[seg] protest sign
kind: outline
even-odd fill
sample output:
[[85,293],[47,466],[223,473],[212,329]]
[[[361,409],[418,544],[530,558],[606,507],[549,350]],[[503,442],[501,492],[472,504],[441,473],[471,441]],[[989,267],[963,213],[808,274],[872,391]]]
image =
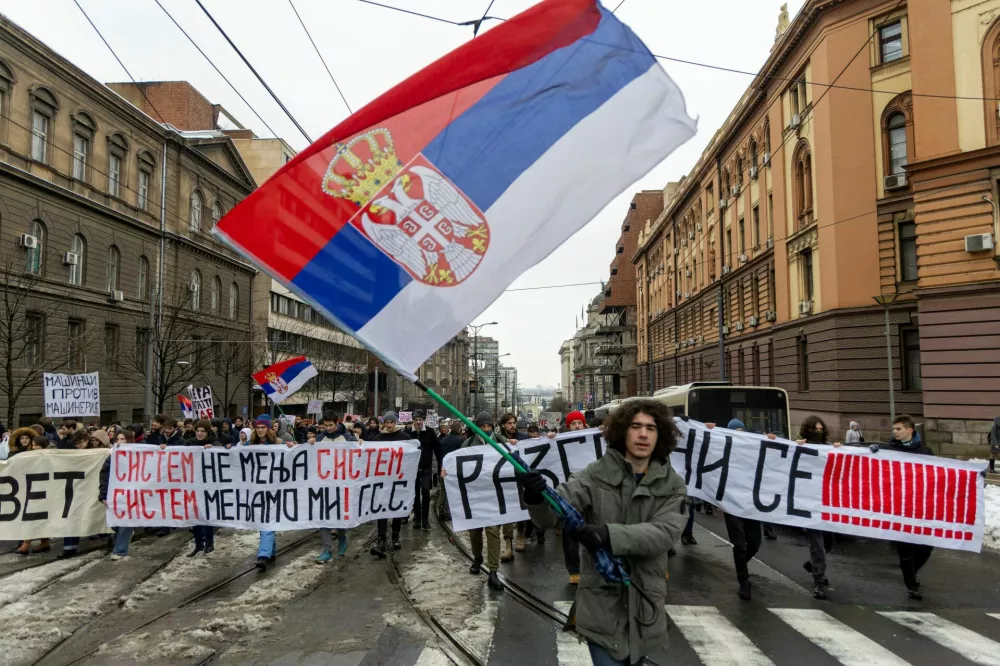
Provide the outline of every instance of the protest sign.
[[[676,420],[680,435],[670,463],[685,480],[689,495],[721,507],[727,514],[784,525],[979,552],[985,527],[984,463],[971,463],[881,450],[874,454],[867,448],[798,445],[792,441],[718,428],[709,431],[700,422]],[[464,448],[445,456],[446,488],[456,531],[528,519],[518,497],[512,466],[489,446]],[[527,463],[542,470],[552,485],[583,469],[603,453],[599,430],[563,433],[552,439],[518,441],[517,448]],[[537,448],[543,442],[552,443],[548,449]]]
[[22,452],[0,463],[0,541],[13,541],[109,533],[105,522],[105,508],[98,500],[100,472],[109,451],[105,449],[87,450],[43,450]]
[[173,526],[209,525],[254,530],[289,530],[309,528],[348,528],[376,519],[408,516],[412,507],[419,455],[419,443],[415,440],[399,442],[335,443],[289,447],[280,445],[221,448],[182,447],[162,449],[147,445],[124,445],[112,452],[107,518],[110,526]]
[[191,399],[191,407],[197,419],[210,419],[214,418],[214,405],[211,387],[197,387],[189,386],[188,388]]
[[323,412],[323,400],[310,400],[308,403],[307,414],[316,415],[321,415]]
[[412,412],[408,411],[400,411],[398,415],[399,417],[399,423],[411,423],[413,419],[412,416]]
[[431,410],[427,412],[425,423],[428,428],[435,429],[439,427],[440,420],[439,416],[436,411]]
[[44,401],[44,415],[51,417],[73,418],[100,415],[99,372],[69,375],[60,373],[43,373]]
[[541,412],[539,418],[539,424],[542,426],[552,428],[558,428],[562,415],[560,412]]

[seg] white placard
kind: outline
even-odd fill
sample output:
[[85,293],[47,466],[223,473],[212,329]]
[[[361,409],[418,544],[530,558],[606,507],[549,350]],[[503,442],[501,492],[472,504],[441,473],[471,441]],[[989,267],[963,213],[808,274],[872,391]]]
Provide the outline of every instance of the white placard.
[[413,420],[412,416],[412,412],[408,411],[400,411],[398,415],[399,419],[399,423],[411,423]]
[[321,415],[323,412],[323,400],[310,400],[308,403],[307,413],[314,415]]
[[198,419],[210,419],[214,418],[214,404],[211,387],[196,387],[190,386],[189,393],[191,398],[193,411]]
[[100,415],[100,399],[99,372],[68,375],[60,373],[43,373],[44,401],[44,416],[63,418],[73,418]]

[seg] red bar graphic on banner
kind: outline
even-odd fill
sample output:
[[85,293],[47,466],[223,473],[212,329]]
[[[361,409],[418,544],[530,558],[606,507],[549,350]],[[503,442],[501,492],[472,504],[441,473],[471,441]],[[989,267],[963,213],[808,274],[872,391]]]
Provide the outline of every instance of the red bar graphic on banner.
[[925,474],[926,478],[926,494],[922,496],[922,501],[926,507],[924,514],[925,519],[934,519],[935,513],[935,492],[938,487],[936,477],[933,473],[932,469],[930,474]]

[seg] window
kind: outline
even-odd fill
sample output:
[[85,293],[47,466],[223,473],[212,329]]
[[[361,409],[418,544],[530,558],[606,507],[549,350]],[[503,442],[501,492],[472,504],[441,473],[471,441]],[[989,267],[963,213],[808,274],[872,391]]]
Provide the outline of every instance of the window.
[[897,60],[903,57],[902,31],[901,22],[897,21],[879,28],[879,37],[881,60],[883,64]]
[[750,145],[750,152],[751,166],[754,171],[758,168],[758,146],[755,140],[751,140]]
[[766,153],[770,156],[771,148],[770,129],[769,122],[765,122],[762,133],[764,142],[764,149]]
[[189,290],[190,288],[190,303],[192,311],[200,311],[201,276],[199,271],[196,270],[192,272]]
[[752,279],[751,314],[753,316],[757,316],[759,312],[760,294],[760,280],[759,275],[755,274]]
[[131,423],[141,423],[145,421],[144,408],[133,408],[132,412],[132,416]]
[[139,209],[147,210],[149,191],[149,180],[150,174],[144,171],[139,171],[137,205]]
[[752,239],[753,247],[756,248],[760,247],[761,243],[760,226],[759,206],[754,206],[752,210]]
[[37,110],[33,112],[32,123],[32,133],[31,156],[33,160],[40,162],[46,162],[49,125],[49,118],[41,112]]
[[802,288],[803,300],[812,301],[814,297],[813,255],[811,249],[807,249],[801,252],[800,257],[802,268]]
[[218,314],[220,302],[221,280],[217,276],[213,279],[210,297],[210,310],[212,314]]
[[900,262],[900,276],[902,281],[916,281],[918,278],[916,224],[912,221],[907,221],[899,224],[898,228],[899,234]]
[[69,284],[76,286],[82,286],[84,277],[84,273],[86,252],[86,246],[84,238],[78,234],[73,237],[70,250],[72,254],[76,255],[76,263],[69,266]]
[[108,193],[115,197],[119,197],[120,193],[121,167],[121,158],[113,154],[109,156]]
[[76,133],[74,140],[73,160],[72,177],[77,180],[86,181],[86,170],[88,157],[90,149],[90,141],[86,138]]
[[138,166],[138,176],[137,207],[141,210],[148,210],[150,195],[151,191],[150,187],[155,166],[155,161],[151,153],[147,150],[141,150],[137,156]]
[[738,221],[739,247],[740,254],[743,254],[745,251],[745,226],[744,219],[740,218]]
[[202,199],[200,193],[193,191],[190,197],[189,226],[191,231],[200,231],[201,225]]
[[144,328],[137,328],[135,332],[135,346],[137,365],[140,372],[146,372],[148,359],[149,345],[149,330]]
[[724,185],[723,196],[728,199],[731,193],[731,180],[730,175],[727,170],[724,174]]
[[753,368],[752,370],[753,374],[752,381],[754,386],[760,386],[761,379],[760,364],[760,351],[756,343],[752,349],[752,360]]
[[744,166],[742,158],[737,158],[736,164],[737,178],[737,186],[742,189],[744,182]]
[[222,209],[220,204],[216,201],[212,207],[212,229],[218,224],[221,219],[222,215]]
[[85,325],[84,321],[71,319],[68,324],[68,361],[69,369],[74,370],[82,370],[85,366],[85,354],[84,343]]
[[212,340],[209,345],[210,361],[213,361],[216,374],[222,376],[225,372],[225,359],[223,355],[222,347],[220,341]]
[[707,209],[708,213],[714,212],[715,204],[714,185],[709,185],[706,189]]
[[105,367],[116,372],[119,366],[119,327],[112,325],[105,325],[104,334]]
[[121,197],[122,185],[127,183],[126,175],[124,171],[125,159],[129,151],[129,145],[123,135],[117,132],[108,136],[108,194],[117,198]]
[[808,344],[805,336],[798,336],[797,341],[798,369],[798,391],[809,391],[809,373],[808,364],[809,360],[808,353]]
[[24,326],[24,352],[22,356],[22,364],[24,368],[37,368],[42,364],[43,360],[44,339],[43,336],[43,316],[39,313],[32,313],[30,312],[25,315]]
[[811,153],[807,142],[801,141],[795,153],[794,168],[794,197],[796,217],[800,227],[805,226],[812,222],[812,190],[811,167]]
[[806,80],[804,71],[789,88],[789,96],[792,115],[800,115],[804,113],[807,107]]
[[773,214],[774,209],[773,204],[773,196],[769,191],[767,201],[767,207],[768,229],[769,239],[773,231],[773,221],[774,223]]
[[229,296],[229,318],[233,320],[237,319],[239,314],[239,289],[237,283],[233,282],[231,285]]
[[137,271],[136,296],[139,301],[145,301],[147,297],[147,291],[149,264],[148,259],[144,256],[140,256]]
[[902,330],[902,372],[903,390],[917,391],[922,389],[922,381],[920,355],[920,342],[918,329],[911,328]]
[[888,119],[886,124],[888,133],[889,147],[889,171],[892,175],[905,173],[905,168],[908,162],[907,151],[906,121],[903,113],[894,113]]
[[193,356],[190,361],[194,363],[196,369],[201,372],[202,366],[203,351],[202,337],[198,335],[192,335],[191,339],[192,343],[192,350]]
[[36,241],[36,247],[27,249],[26,252],[26,263],[25,270],[30,273],[36,275],[41,275],[44,267],[44,250],[46,238],[46,230],[44,224],[38,220],[34,220],[31,224],[29,234],[34,237]]
[[118,250],[115,246],[110,246],[108,250],[107,259],[107,275],[106,290],[110,295],[119,289],[120,259],[120,254]]

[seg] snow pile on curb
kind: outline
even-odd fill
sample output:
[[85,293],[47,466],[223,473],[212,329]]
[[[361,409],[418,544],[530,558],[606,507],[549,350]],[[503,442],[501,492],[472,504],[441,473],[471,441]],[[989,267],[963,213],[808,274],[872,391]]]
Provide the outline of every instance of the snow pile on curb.
[[1000,486],[992,485],[986,485],[985,490],[985,526],[983,543],[984,547],[996,550],[1000,550]]
[[71,559],[59,560],[20,571],[4,578],[0,594],[0,608],[13,603],[35,593],[58,578],[78,570],[104,556],[104,551],[93,552]]

